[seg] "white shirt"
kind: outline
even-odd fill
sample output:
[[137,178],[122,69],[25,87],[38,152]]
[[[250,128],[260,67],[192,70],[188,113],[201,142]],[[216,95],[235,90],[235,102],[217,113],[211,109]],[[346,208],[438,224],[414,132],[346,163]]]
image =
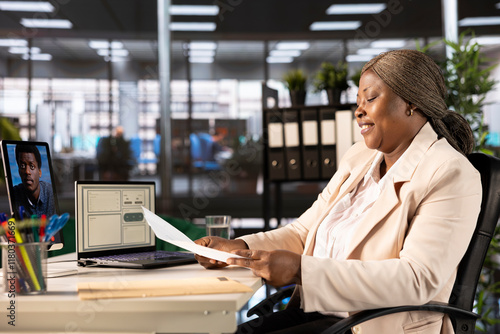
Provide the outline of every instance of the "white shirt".
[[[316,241],[313,256],[324,258],[331,258],[339,260],[345,260],[347,256],[347,250],[353,234],[359,224],[369,211],[385,186],[392,181],[400,159],[391,167],[381,179],[380,176],[380,165],[383,159],[383,155],[380,151],[376,156],[364,178],[352,191],[344,196],[332,209],[322,222],[319,227],[316,234]],[[326,315],[332,315],[343,318],[348,316],[348,312],[320,312]]]
[[383,154],[379,151],[364,178],[353,190],[342,198],[332,209],[320,225],[317,231],[316,240],[313,256],[324,258],[331,258],[341,260],[345,260],[347,256],[347,250],[353,234],[357,226],[368,213],[384,187],[390,182],[392,182],[393,176],[396,171],[398,162],[402,159],[398,160],[381,179],[380,176],[380,165],[383,160]]

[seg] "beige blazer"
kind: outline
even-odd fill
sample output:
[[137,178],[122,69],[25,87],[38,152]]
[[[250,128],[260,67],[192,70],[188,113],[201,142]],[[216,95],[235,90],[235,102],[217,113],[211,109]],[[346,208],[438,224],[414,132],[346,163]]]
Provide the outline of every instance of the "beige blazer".
[[[445,139],[438,140],[433,128],[427,122],[416,136],[400,162],[392,183],[385,188],[367,216],[361,221],[350,243],[347,260],[342,261],[312,257],[316,233],[319,225],[339,199],[351,191],[365,175],[377,152],[366,147],[363,142],[355,144],[345,155],[336,173],[311,207],[293,223],[272,231],[241,237],[251,249],[284,249],[303,254],[301,265],[302,284],[296,289],[292,303],[300,296],[301,307],[307,312],[317,311],[321,312],[344,311],[353,313],[361,310],[402,305],[423,304],[432,301],[448,302],[454,281],[458,264],[466,250],[479,213],[482,192],[479,174],[464,156],[451,147]],[[391,315],[368,321],[354,328],[352,332],[373,334],[388,333],[453,333],[449,319],[437,313],[419,311]]]

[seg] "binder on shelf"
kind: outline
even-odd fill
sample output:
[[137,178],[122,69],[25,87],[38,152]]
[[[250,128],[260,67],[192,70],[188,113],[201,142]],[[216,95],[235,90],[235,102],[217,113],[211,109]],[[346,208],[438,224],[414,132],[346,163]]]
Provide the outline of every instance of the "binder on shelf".
[[302,167],[304,179],[320,179],[320,170],[319,161],[320,157],[319,152],[318,119],[318,112],[316,108],[310,109],[302,109],[300,112],[300,117],[302,128]]
[[285,143],[285,152],[286,172],[288,180],[300,180],[302,176],[300,144],[299,115],[298,110],[285,110],[283,113],[284,133]]
[[337,135],[336,142],[336,159],[338,163],[347,151],[353,144],[353,110],[338,110],[335,115],[336,123],[336,131]]
[[322,108],[319,110],[320,152],[320,166],[321,178],[328,179],[332,177],[336,170],[336,136],[335,113],[335,109],[327,108]]
[[267,139],[268,143],[267,148],[267,167],[269,180],[286,180],[284,147],[284,135],[282,114],[279,109],[265,111],[267,128]]

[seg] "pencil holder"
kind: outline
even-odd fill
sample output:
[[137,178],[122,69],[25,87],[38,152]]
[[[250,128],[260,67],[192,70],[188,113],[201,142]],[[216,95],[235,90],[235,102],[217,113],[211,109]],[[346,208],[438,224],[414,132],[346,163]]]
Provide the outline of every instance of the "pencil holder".
[[44,294],[47,290],[47,252],[48,242],[35,242],[31,243],[1,243],[2,253],[2,259],[3,281],[4,292],[11,296],[18,294],[22,295],[39,294]]

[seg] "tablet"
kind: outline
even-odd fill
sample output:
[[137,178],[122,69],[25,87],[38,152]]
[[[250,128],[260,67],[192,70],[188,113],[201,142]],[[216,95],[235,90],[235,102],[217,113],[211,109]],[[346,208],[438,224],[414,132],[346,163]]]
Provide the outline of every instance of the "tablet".
[[[59,211],[49,147],[46,142],[1,140],[1,152],[10,208],[10,216],[19,218],[19,207],[23,206],[26,216],[36,215],[40,217],[43,213],[48,217],[59,213]],[[50,250],[62,249],[63,244],[61,230],[51,241]]]

